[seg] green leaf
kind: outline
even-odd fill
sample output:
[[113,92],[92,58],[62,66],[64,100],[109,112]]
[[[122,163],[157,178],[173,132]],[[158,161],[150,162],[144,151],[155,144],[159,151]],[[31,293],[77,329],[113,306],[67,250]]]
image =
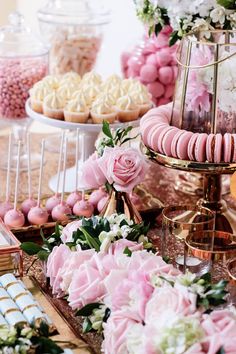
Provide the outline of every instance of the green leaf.
[[236,5],[235,0],[217,0],[217,3],[222,6],[226,8],[227,9],[231,9],[231,10],[236,8]]
[[169,264],[171,260],[169,256],[163,256],[162,259],[168,264]]
[[48,258],[49,254],[50,253],[45,250],[41,250],[37,253],[37,257],[42,261],[46,261]]
[[206,283],[210,283],[211,281],[211,274],[209,273],[205,273],[199,278],[205,281]]
[[29,255],[36,255],[39,251],[43,250],[41,246],[33,242],[25,242],[21,244],[21,249],[26,253]]
[[169,46],[173,46],[178,40],[179,38],[178,31],[173,31],[171,35],[170,34],[169,42]]
[[90,235],[85,229],[86,228],[81,227],[81,229],[80,229],[82,233],[83,233],[90,248],[94,249],[98,252],[99,252],[101,243],[100,242],[97,238],[97,240]]
[[80,309],[76,312],[76,316],[82,316],[86,317],[91,315],[92,314],[94,309],[98,309],[102,304],[97,302],[98,303],[91,303],[86,305],[82,308]]
[[89,318],[86,318],[83,323],[83,328],[82,326],[83,333],[87,333],[89,332],[93,329],[92,327],[92,323]]
[[129,257],[133,256],[132,255],[132,251],[127,247],[126,247],[123,252],[125,254]]
[[217,353],[215,354],[226,354],[226,353],[223,346],[217,351]]
[[113,137],[111,132],[109,123],[107,121],[103,121],[103,125],[102,129],[103,133],[111,139],[113,140]]
[[47,323],[45,321],[41,321],[40,324],[39,330],[41,335],[44,337],[49,337],[49,327]]

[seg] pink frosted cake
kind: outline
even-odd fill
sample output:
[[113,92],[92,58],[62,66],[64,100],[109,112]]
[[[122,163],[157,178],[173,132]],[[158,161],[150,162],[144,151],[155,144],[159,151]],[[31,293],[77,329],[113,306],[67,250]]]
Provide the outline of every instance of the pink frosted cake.
[[183,160],[188,160],[202,162],[216,163],[225,162],[225,163],[236,162],[236,134],[226,133],[223,135],[219,133],[215,134],[196,133],[178,128],[169,124],[173,121],[172,112],[172,103],[167,105],[162,106],[149,110],[142,118],[140,124],[142,139],[145,145],[152,149],[152,150],[165,155]]

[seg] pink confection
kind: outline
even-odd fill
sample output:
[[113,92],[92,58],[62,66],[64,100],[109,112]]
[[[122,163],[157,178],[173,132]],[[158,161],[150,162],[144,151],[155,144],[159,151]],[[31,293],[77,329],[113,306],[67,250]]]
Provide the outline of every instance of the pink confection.
[[26,117],[25,107],[25,103],[29,96],[29,90],[33,85],[44,77],[47,73],[47,67],[46,62],[41,58],[36,59],[26,59],[22,60],[8,59],[4,61],[2,60],[0,64],[0,113],[2,117],[11,119],[22,118]]
[[154,81],[156,82],[152,82],[147,85],[147,87],[152,96],[156,97],[154,98],[158,98],[160,97],[164,94],[165,90],[164,86],[158,81]]
[[159,127],[160,126],[166,126],[166,123],[158,123],[155,121],[151,122],[150,122],[148,127],[142,131],[142,136],[144,143],[151,147],[152,141],[152,137],[155,129]]
[[148,140],[147,138],[150,147],[155,151],[156,151],[158,147],[159,137],[163,130],[167,128],[165,127],[168,127],[168,125],[163,123],[155,126],[148,136]]
[[163,139],[166,133],[169,131],[173,130],[173,127],[168,125],[166,127],[165,125],[165,129],[164,127],[159,135],[159,137],[157,143],[157,150],[161,153],[163,154],[164,153],[163,146]]
[[232,162],[236,162],[236,134],[232,134],[233,139],[232,154]]
[[37,205],[37,201],[33,198],[29,198],[25,200],[24,200],[22,204],[21,205],[21,210],[25,216],[25,218],[28,214],[31,208],[36,206]]
[[169,101],[170,100],[164,97],[161,97],[159,100],[159,106],[166,105]]
[[93,205],[89,202],[85,200],[81,199],[83,200],[77,202],[74,206],[73,209],[73,213],[78,216],[83,216],[88,218],[92,216],[94,211],[94,209]]
[[223,150],[224,158],[224,162],[228,162],[227,163],[231,162],[231,155],[233,142],[232,138],[233,139],[232,135],[229,133],[225,133],[223,139]]
[[172,59],[172,55],[167,51],[160,51],[156,53],[156,59],[159,66],[160,67],[168,65]]
[[99,213],[102,211],[106,204],[109,199],[109,196],[105,196],[107,197],[103,197],[99,202],[97,206],[97,209]]
[[143,54],[148,55],[152,53],[155,53],[156,49],[156,47],[152,38],[150,40],[146,42],[144,47],[143,50]]
[[140,72],[133,69],[131,67],[127,69],[127,73],[128,77],[130,77],[135,78],[139,73]]
[[164,66],[159,69],[159,81],[164,84],[167,85],[171,83],[172,81],[173,83],[173,72],[171,67],[169,66]]
[[49,216],[47,211],[45,208],[38,206],[31,208],[28,214],[28,219],[31,224],[36,225],[40,225],[45,224],[48,220],[48,216]]
[[200,162],[204,162],[206,159],[206,144],[208,135],[205,133],[200,133],[197,138],[196,140],[195,147],[195,153],[194,151],[196,161]]
[[188,155],[187,151],[188,149],[188,145],[189,141],[193,134],[193,133],[188,131],[184,131],[184,133],[180,135],[180,136],[177,142],[176,153],[177,151],[177,157],[180,159],[184,160],[188,159]]
[[162,32],[158,35],[157,40],[155,43],[155,45],[157,49],[165,47],[168,47],[169,45],[169,36],[166,34]]
[[64,202],[62,200],[62,202],[54,207],[52,211],[52,219],[55,221],[68,221],[69,219],[68,214],[69,216],[72,212],[71,208]]
[[188,145],[188,156],[189,160],[194,161],[195,159],[195,147],[196,141],[198,137],[199,133],[195,133],[190,139]]
[[6,201],[1,203],[0,204],[0,219],[1,217],[3,221],[5,215],[9,210],[13,209],[13,205],[10,201]]
[[89,198],[89,201],[94,207],[96,209],[99,202],[103,197],[107,197],[107,193],[101,188],[99,188],[99,189],[92,192]]
[[215,163],[219,163],[221,162],[222,148],[223,139],[221,134],[216,134],[215,136],[215,140],[214,157],[214,161]]
[[171,157],[171,144],[174,137],[178,131],[178,128],[174,127],[171,128],[173,129],[168,130],[164,136],[163,135],[162,144],[162,148],[165,155]]
[[158,71],[156,67],[154,65],[148,64],[144,64],[146,65],[143,65],[140,71],[140,78],[145,82],[151,82],[155,81],[158,75]]
[[166,86],[164,96],[165,98],[169,99],[173,96],[175,88],[175,85],[171,84],[170,84]]
[[174,137],[171,144],[171,154],[172,156],[177,158],[178,157],[177,152],[177,147],[178,141],[181,135],[184,134],[185,131],[181,130],[178,129],[178,131]]
[[16,209],[12,209],[8,211],[7,212],[4,217],[4,223],[8,226],[14,228],[21,227],[23,226],[25,222],[25,218],[23,213],[19,210]]
[[215,135],[213,134],[209,134],[207,139],[206,146],[206,158],[208,162],[214,162],[214,153],[215,139]]
[[135,56],[131,57],[128,61],[128,67],[129,65],[131,69],[135,71],[139,72],[141,68],[145,61],[144,57],[143,56],[133,57]]
[[147,58],[146,63],[149,64],[155,65],[157,68],[157,64],[156,55],[154,54],[150,54]]
[[82,199],[82,195],[81,192],[76,191],[74,192],[73,192],[68,196],[66,200],[66,204],[71,208],[73,209],[73,208],[77,201],[80,201]]
[[54,207],[61,203],[61,199],[60,195],[56,194],[55,195],[51,197],[46,201],[46,206],[45,204],[46,210],[49,212],[47,213],[51,213]]

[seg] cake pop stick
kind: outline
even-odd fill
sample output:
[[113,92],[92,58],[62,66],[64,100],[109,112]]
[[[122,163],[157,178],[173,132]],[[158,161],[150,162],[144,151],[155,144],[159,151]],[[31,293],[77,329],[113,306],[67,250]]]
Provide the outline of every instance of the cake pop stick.
[[28,133],[27,136],[27,159],[28,177],[28,198],[22,202],[21,209],[24,215],[27,216],[31,208],[36,206],[37,204],[36,200],[33,198],[32,193],[31,173],[31,154],[30,137],[30,133]]
[[59,204],[53,208],[52,213],[52,217],[54,221],[68,221],[68,214],[71,214],[71,208],[65,203],[64,199],[65,183],[66,175],[66,171],[67,151],[67,136],[65,139],[64,159],[63,164],[62,187],[61,200],[60,204]]
[[65,131],[63,131],[61,135],[60,149],[59,154],[58,164],[57,175],[57,180],[56,191],[54,195],[47,200],[46,204],[46,208],[49,213],[51,213],[53,208],[57,205],[60,204],[61,200],[59,193],[59,187],[61,171],[62,161],[62,157],[64,144],[65,136]]
[[40,206],[41,202],[42,182],[44,163],[44,157],[45,145],[45,141],[43,138],[41,146],[41,160],[40,165],[39,180],[38,191],[37,204],[35,207],[31,208],[28,214],[28,219],[31,224],[40,225],[46,223],[48,220],[48,214],[46,208],[44,208]]
[[18,194],[19,180],[20,160],[21,146],[21,142],[19,139],[18,144],[17,162],[16,171],[15,188],[14,203],[14,207],[6,213],[4,217],[4,221],[7,226],[15,228],[17,227],[21,227],[23,226],[25,222],[25,218],[23,213],[19,210],[17,208]]
[[[82,200],[81,200],[77,202],[76,203],[73,208],[73,213],[78,216],[91,217],[94,211],[94,207],[93,206],[90,202],[85,200],[85,190],[83,190],[82,193]],[[85,134],[82,134],[82,146],[81,151],[82,159],[83,163],[85,160]]]
[[4,202],[0,203],[0,217],[3,219],[5,215],[9,210],[13,209],[13,206],[11,202],[10,201],[10,185],[11,167],[11,163],[12,141],[12,135],[11,132],[9,136],[8,151],[7,172],[6,183],[6,197]]
[[72,209],[73,207],[77,201],[81,200],[82,197],[80,192],[77,191],[78,183],[78,175],[79,157],[79,130],[77,127],[76,136],[76,152],[75,157],[76,161],[75,170],[76,175],[75,176],[75,189],[67,198],[66,202]]

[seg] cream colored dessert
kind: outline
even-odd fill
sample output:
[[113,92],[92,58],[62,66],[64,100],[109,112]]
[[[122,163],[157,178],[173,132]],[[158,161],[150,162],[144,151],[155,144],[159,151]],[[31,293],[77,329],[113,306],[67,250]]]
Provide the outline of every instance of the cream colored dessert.
[[61,80],[59,76],[58,76],[49,75],[44,78],[43,78],[42,82],[48,85],[51,90],[57,90],[59,88],[60,84],[60,80]]
[[93,71],[86,73],[83,77],[81,81],[81,84],[84,85],[84,84],[87,85],[96,85],[98,86],[102,84],[102,79],[101,75],[98,74]]
[[114,74],[114,75],[109,76],[102,85],[102,89],[106,90],[107,89],[111,89],[115,87],[117,87],[121,85],[122,80],[119,76]]
[[105,92],[101,92],[96,98],[96,102],[99,102],[100,100],[106,102],[108,105],[113,106],[115,105],[117,100],[111,93]]
[[67,101],[71,99],[74,92],[76,92],[78,88],[73,82],[65,82],[64,80],[64,84],[59,86],[59,87],[57,91],[60,96],[65,97],[63,98]]
[[89,109],[87,105],[86,106],[86,102],[80,101],[76,98],[74,99],[69,101],[64,110],[64,116],[66,121],[77,123],[86,123],[89,117]]
[[110,104],[104,99],[99,99],[94,102],[91,108],[90,113],[93,123],[101,123],[104,121],[108,121],[106,122],[112,123],[114,122],[117,116],[117,112],[115,111],[113,106]]
[[143,116],[152,106],[152,102],[151,97],[152,97],[148,92],[146,88],[146,87],[141,84],[136,84],[130,87],[129,94],[130,96],[133,100],[135,104],[137,104],[140,109],[140,116]]
[[88,86],[83,86],[83,92],[86,99],[88,105],[91,106],[92,104],[95,100],[98,95],[101,91],[100,91],[98,86],[94,85],[86,85]]
[[136,79],[131,78],[127,79],[124,79],[121,83],[121,85],[120,85],[123,90],[124,90],[127,94],[129,90],[135,83],[140,82]]
[[46,96],[43,102],[43,113],[48,117],[60,120],[62,120],[64,119],[64,115],[63,110],[65,106],[66,102],[65,97],[61,96],[58,92],[55,91]]
[[118,120],[122,122],[132,121],[138,119],[140,111],[140,109],[139,107],[134,101],[130,95],[126,95],[119,98],[116,103],[116,107],[118,115]]
[[81,81],[81,79],[80,75],[75,72],[71,71],[63,75],[61,82],[61,83],[66,82],[72,82],[78,85]]
[[30,91],[30,101],[31,107],[34,111],[39,113],[43,113],[43,102],[45,97],[49,94],[50,94],[50,89],[48,85],[40,81],[39,83],[35,84],[31,90]]

